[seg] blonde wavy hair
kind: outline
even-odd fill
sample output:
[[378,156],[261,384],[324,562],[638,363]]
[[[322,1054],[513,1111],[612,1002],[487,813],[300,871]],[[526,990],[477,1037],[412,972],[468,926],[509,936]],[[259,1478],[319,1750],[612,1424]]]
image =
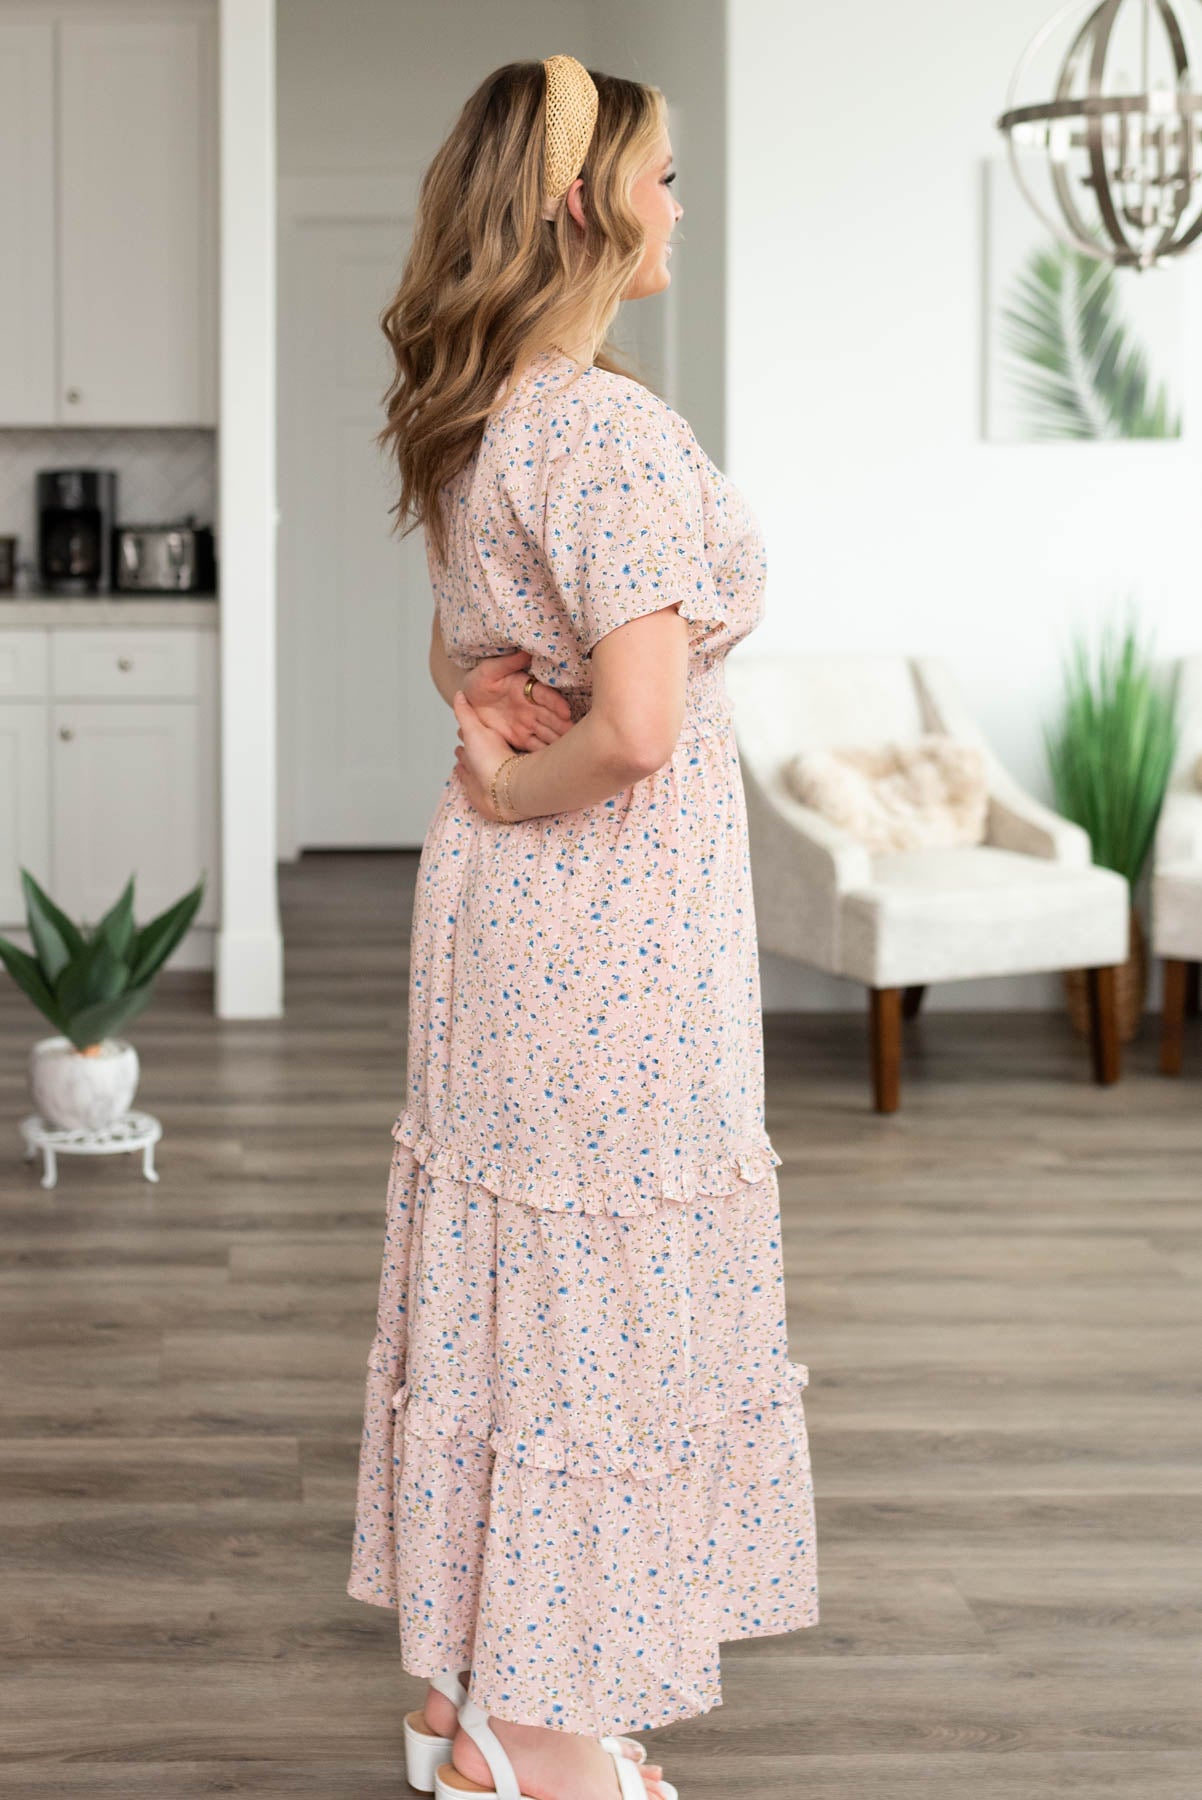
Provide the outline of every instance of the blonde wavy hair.
[[667,117],[664,95],[656,88],[589,70],[598,91],[597,119],[583,166],[586,227],[583,233],[562,204],[554,221],[542,217],[546,73],[541,60],[498,67],[471,95],[422,179],[412,241],[398,290],[379,318],[395,361],[395,371],[383,400],[387,421],[375,442],[394,457],[402,480],[393,526],[403,536],[421,524],[440,562],[446,558],[447,534],[440,492],[476,452],[490,411],[510,393],[513,379],[533,355],[563,340],[592,343],[594,364],[642,380],[606,341],[608,330],[645,250],[644,228],[630,206],[631,185],[648,162]]

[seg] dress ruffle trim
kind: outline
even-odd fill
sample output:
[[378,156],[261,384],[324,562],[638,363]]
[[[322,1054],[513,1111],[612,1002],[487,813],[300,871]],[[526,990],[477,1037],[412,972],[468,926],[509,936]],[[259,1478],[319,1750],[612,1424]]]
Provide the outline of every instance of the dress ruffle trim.
[[784,1407],[798,1407],[809,1376],[805,1365],[788,1361],[778,1373],[748,1386],[742,1395],[718,1394],[702,1402],[688,1420],[633,1430],[620,1425],[593,1436],[584,1431],[557,1431],[530,1423],[498,1419],[487,1409],[459,1408],[412,1390],[404,1379],[393,1394],[391,1404],[398,1425],[408,1436],[426,1441],[476,1439],[506,1460],[576,1477],[622,1476],[655,1481],[713,1454],[711,1426],[747,1429]]
[[703,594],[699,592],[682,596],[677,607],[678,614],[689,624],[689,648],[699,647],[704,648],[708,641],[732,626],[729,606],[718,596],[711,581]]
[[428,1172],[483,1186],[499,1198],[519,1202],[540,1210],[627,1216],[649,1214],[664,1202],[688,1202],[699,1197],[716,1197],[736,1191],[740,1184],[762,1182],[783,1160],[764,1133],[756,1142],[732,1150],[708,1164],[684,1163],[646,1172],[599,1173],[596,1167],[578,1163],[571,1173],[534,1172],[465,1152],[451,1144],[438,1141],[424,1120],[411,1109],[404,1110],[391,1129],[392,1138],[410,1150]]

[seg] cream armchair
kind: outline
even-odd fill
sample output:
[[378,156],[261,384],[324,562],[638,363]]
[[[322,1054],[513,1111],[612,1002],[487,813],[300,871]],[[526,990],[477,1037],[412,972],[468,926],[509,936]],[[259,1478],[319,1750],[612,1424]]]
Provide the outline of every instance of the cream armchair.
[[1152,892],[1152,949],[1165,960],[1160,1067],[1167,1074],[1181,1073],[1185,1013],[1199,1011],[1199,964],[1202,959],[1202,794],[1195,776],[1202,756],[1202,655],[1181,660],[1177,678],[1178,755],[1158,824],[1153,853]]
[[[1002,767],[961,703],[947,669],[937,660],[892,655],[784,655],[730,658],[725,666],[746,797],[756,918],[760,947],[865,984],[870,993],[872,1091],[878,1112],[898,1108],[902,1018],[915,1016],[927,985],[943,981],[1072,968],[1088,970],[1093,1072],[1101,1084],[1119,1078],[1119,1052],[1114,1000],[1114,968],[1127,956],[1130,900],[1126,881],[1116,873],[1093,865],[1087,834],[1026,794]],[[986,760],[989,794],[987,838],[983,845],[876,854],[792,796],[781,767],[802,748],[911,739],[932,730],[976,744]]]

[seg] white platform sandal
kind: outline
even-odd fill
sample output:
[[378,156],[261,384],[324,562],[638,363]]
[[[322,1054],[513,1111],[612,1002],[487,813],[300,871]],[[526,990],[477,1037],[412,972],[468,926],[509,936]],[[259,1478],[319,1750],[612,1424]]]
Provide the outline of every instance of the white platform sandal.
[[[448,1758],[435,1771],[434,1787],[435,1800],[464,1800],[464,1796],[475,1796],[477,1800],[531,1800],[522,1794],[509,1757],[488,1722],[488,1715],[469,1696],[459,1709],[459,1724],[480,1749],[495,1782],[491,1789],[482,1787],[456,1770]],[[614,1761],[618,1783],[618,1800],[648,1800],[648,1790],[633,1758],[622,1753],[621,1743],[637,1741],[608,1736],[598,1740]],[[668,1781],[660,1781],[666,1800],[678,1800],[677,1789]],[[638,1745],[643,1754],[637,1760],[646,1761],[645,1746]]]
[[[404,1740],[406,1776],[410,1786],[423,1793],[433,1793],[435,1789],[435,1774],[439,1765],[449,1760],[453,1741],[450,1737],[435,1734],[429,1731],[423,1710],[419,1709],[404,1715]],[[426,1678],[429,1684],[453,1702],[457,1709],[461,1708],[469,1695],[457,1674],[444,1673]]]
[[[429,1732],[423,1709],[419,1709],[404,1715],[404,1741],[406,1777],[410,1786],[423,1793],[435,1793],[435,1772],[441,1764],[450,1762],[453,1738]],[[603,1748],[638,1763],[647,1761],[647,1749],[635,1738],[620,1736],[605,1736],[600,1739]],[[444,1673],[427,1678],[428,1683],[451,1700],[459,1711],[469,1696],[457,1674]],[[628,1746],[629,1754],[623,1751],[622,1746]]]

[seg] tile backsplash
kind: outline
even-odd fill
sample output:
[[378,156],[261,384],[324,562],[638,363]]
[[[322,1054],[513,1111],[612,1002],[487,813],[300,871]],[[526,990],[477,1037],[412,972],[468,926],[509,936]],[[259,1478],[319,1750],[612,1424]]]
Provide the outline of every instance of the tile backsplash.
[[168,523],[193,513],[197,524],[214,526],[220,544],[215,513],[217,481],[217,432],[212,429],[89,429],[65,428],[0,429],[0,534],[17,534],[19,565],[32,565],[36,552],[35,476],[42,469],[73,467],[105,467],[117,470],[117,524]]

